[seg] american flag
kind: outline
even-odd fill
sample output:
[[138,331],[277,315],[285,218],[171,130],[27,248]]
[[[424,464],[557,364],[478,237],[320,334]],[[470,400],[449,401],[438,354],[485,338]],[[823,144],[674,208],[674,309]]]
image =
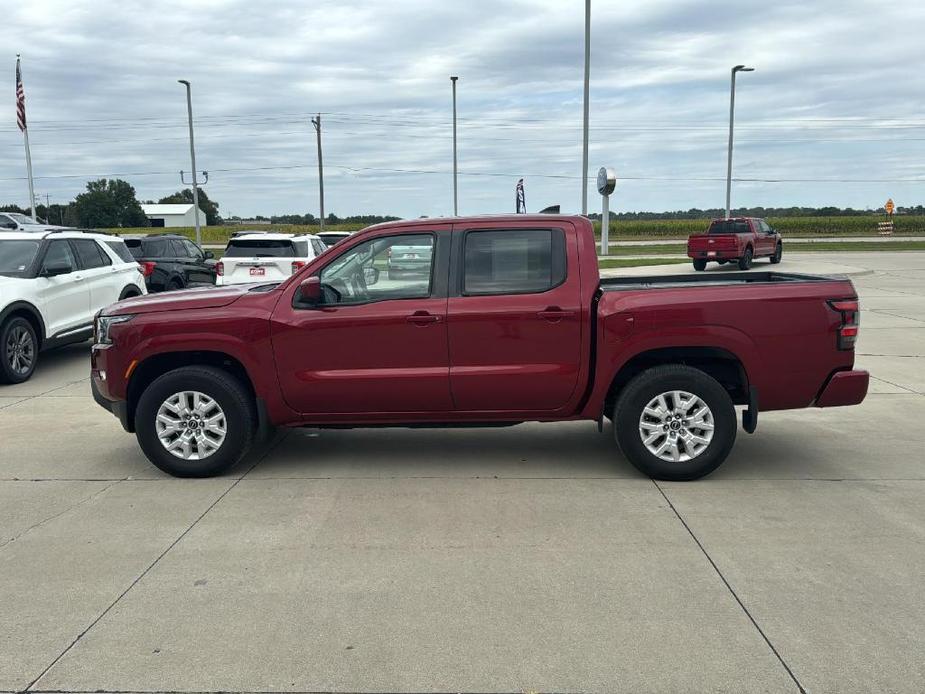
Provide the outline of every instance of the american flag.
[[524,186],[524,181],[521,177],[517,182],[515,190],[515,206],[516,213],[526,213]]
[[20,58],[17,57],[16,70],[16,97],[17,123],[20,130],[25,131],[27,126],[26,123],[25,98],[20,65]]

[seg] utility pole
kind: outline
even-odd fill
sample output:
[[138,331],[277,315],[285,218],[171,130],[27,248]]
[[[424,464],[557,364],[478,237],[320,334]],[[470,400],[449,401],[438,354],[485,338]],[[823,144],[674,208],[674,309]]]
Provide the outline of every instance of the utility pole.
[[45,196],[46,198],[46,223],[49,224],[51,223],[50,218],[51,218],[50,209],[50,196],[47,192]]
[[317,145],[317,152],[319,175],[320,216],[320,231],[324,230],[325,217],[324,210],[323,164],[321,137],[321,116],[319,112],[316,118],[313,118],[311,121],[316,131]]
[[731,214],[731,189],[732,167],[735,99],[736,77],[737,72],[749,72],[754,71],[754,68],[745,67],[744,65],[737,65],[732,68],[731,73],[730,107],[727,164],[726,195],[726,219],[730,218]]
[[198,197],[198,187],[195,154],[194,139],[193,120],[191,100],[191,85],[189,81],[185,80],[178,80],[178,83],[185,85],[187,98],[189,135],[192,173],[192,184],[194,211],[196,245],[201,246],[202,243],[200,221],[200,211]]
[[457,119],[456,96],[456,84],[459,76],[451,76],[450,78],[452,85],[452,97],[453,119],[452,127],[453,131],[453,204],[454,216],[458,216],[458,188],[457,179],[458,175],[457,164]]
[[585,0],[585,45],[584,68],[583,115],[583,136],[582,159],[582,178],[581,211],[582,215],[587,215],[587,190],[588,168],[589,118],[589,91],[590,69],[590,22],[591,0]]

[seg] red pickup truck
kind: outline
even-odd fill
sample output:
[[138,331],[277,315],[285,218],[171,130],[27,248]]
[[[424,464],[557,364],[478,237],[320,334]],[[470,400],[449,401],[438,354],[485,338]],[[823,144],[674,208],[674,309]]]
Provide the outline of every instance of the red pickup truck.
[[[600,279],[592,227],[586,218],[554,215],[518,215],[405,221],[375,225],[351,236],[282,282],[184,291],[125,300],[106,309],[96,318],[91,378],[95,401],[116,415],[156,466],[176,476],[210,476],[230,468],[272,427],[495,426],[531,421],[613,420],[616,440],[627,459],[646,474],[663,479],[693,479],[713,471],[728,455],[737,433],[736,406],[744,406],[743,427],[754,432],[759,411],[858,404],[867,395],[868,373],[853,369],[859,310],[856,293],[849,280],[772,272]],[[389,255],[394,247],[430,260],[428,268],[388,279]]]
[[688,257],[692,258],[695,270],[700,271],[705,270],[707,263],[713,261],[723,264],[736,261],[740,270],[748,270],[755,258],[769,257],[772,264],[780,263],[783,250],[781,236],[761,218],[744,218],[713,219],[706,234],[693,234],[688,239]]

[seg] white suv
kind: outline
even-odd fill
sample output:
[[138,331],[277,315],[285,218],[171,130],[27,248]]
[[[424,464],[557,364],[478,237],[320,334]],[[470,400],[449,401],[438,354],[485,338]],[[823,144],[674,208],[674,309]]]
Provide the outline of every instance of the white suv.
[[261,232],[236,232],[229,241],[222,257],[216,265],[216,284],[220,286],[260,282],[281,282],[296,272],[303,266],[325,252],[327,247],[316,235],[301,235]]
[[0,234],[0,383],[20,383],[30,378],[36,366],[39,352],[54,347],[85,340],[91,337],[93,318],[99,310],[122,299],[146,293],[144,279],[138,264],[120,238],[98,233],[63,230],[42,233],[11,231]]
[[43,224],[30,217],[19,213],[7,212],[0,212],[0,231],[4,232],[9,231],[22,231],[39,232],[67,228],[53,225]]

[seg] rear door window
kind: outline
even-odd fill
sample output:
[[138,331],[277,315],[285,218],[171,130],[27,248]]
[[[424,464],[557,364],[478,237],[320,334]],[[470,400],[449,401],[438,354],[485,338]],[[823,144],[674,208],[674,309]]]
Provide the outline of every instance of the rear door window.
[[289,240],[268,240],[259,239],[255,240],[231,240],[225,250],[225,257],[297,257],[293,242]]
[[467,231],[464,241],[463,294],[469,295],[540,293],[560,285],[567,275],[564,233],[559,229],[521,229],[513,230]]
[[85,269],[93,269],[113,264],[108,255],[104,253],[97,243],[97,242],[91,239],[74,239],[70,242],[75,246],[81,266]]

